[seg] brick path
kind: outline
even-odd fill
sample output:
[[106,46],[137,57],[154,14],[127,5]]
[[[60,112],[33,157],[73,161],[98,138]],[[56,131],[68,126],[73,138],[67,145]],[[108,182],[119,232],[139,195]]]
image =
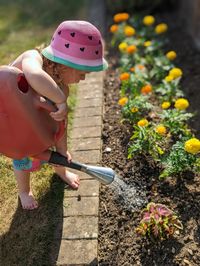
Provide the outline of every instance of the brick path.
[[[85,173],[77,172],[79,174],[81,181],[80,188],[76,191],[68,190],[66,189],[64,193],[63,212],[62,237],[57,261],[57,265],[67,266],[78,265],[98,265],[97,258],[98,236],[98,218],[99,196],[99,182]],[[74,161],[78,161],[82,163],[97,165],[101,163],[101,143],[103,94],[103,73],[99,72],[100,73],[92,73],[88,75],[86,80],[80,83],[77,98],[77,103],[75,112],[71,137],[72,138],[71,151]]]

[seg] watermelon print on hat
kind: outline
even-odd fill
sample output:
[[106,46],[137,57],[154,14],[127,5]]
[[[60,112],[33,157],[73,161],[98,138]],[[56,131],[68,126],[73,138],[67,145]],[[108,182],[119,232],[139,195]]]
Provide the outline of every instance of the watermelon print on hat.
[[99,31],[95,26],[88,22],[84,21],[63,21],[58,27],[54,34],[50,45],[44,49],[43,48],[42,54],[47,58],[52,61],[74,68],[79,70],[88,71],[102,71],[108,67],[107,61],[103,57],[103,50],[102,39],[101,35]]

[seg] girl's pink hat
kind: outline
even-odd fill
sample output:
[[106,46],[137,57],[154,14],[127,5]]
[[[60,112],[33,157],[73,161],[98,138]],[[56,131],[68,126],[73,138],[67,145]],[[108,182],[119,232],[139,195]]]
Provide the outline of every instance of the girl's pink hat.
[[101,71],[109,67],[106,61],[103,57],[103,50],[102,39],[101,35],[99,31],[95,26],[88,22],[84,21],[73,20],[71,21],[65,21],[60,24],[56,30],[49,46],[42,50],[42,54],[51,61],[59,63],[79,70],[88,71]]

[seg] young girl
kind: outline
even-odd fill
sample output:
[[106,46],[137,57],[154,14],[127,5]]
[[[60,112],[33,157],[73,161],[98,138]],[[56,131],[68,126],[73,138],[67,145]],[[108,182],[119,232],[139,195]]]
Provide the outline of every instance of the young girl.
[[[41,51],[35,50],[29,50],[23,53],[10,65],[18,68],[22,70],[29,84],[38,94],[47,98],[55,104],[58,111],[50,113],[51,117],[58,121],[66,120],[67,110],[67,105],[66,103],[69,92],[68,88],[68,84],[77,83],[81,80],[84,80],[87,73],[94,71],[101,71],[107,68],[107,63],[103,57],[103,53],[102,38],[100,33],[97,28],[88,22],[84,21],[65,21],[59,25],[55,32],[51,41],[50,45]],[[30,185],[30,172],[36,169],[28,169],[30,164],[30,158],[24,158],[22,163],[20,165],[19,160],[13,160],[14,170],[18,186],[20,200],[23,208],[31,210],[38,207],[38,202],[34,199]],[[76,174],[69,172],[64,166],[54,166],[56,173],[67,183],[73,188],[77,189],[79,185],[79,178]],[[56,143],[56,150],[63,155],[67,157],[70,162],[71,158],[71,154],[67,151],[66,134]]]

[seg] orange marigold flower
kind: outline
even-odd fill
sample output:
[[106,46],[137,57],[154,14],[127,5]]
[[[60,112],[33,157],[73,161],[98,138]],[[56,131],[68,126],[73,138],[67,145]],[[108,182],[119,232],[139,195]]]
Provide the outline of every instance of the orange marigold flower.
[[128,20],[129,16],[129,14],[127,13],[118,13],[114,15],[113,20],[117,23],[122,22]]
[[149,84],[146,85],[141,88],[141,93],[143,94],[147,94],[152,92],[152,86]]
[[112,26],[111,24],[110,31],[110,32],[114,33],[118,31],[118,25],[114,24]]
[[128,80],[130,78],[130,74],[126,72],[125,72],[120,75],[120,79],[121,81],[126,80]]
[[131,54],[135,52],[137,49],[138,48],[134,45],[131,45],[127,47],[127,53]]
[[133,68],[132,66],[130,69],[131,72],[134,72],[135,70],[134,66]]
[[128,98],[127,97],[123,97],[119,99],[118,103],[120,106],[124,106],[128,101]]
[[145,68],[145,66],[143,65],[137,65],[137,68],[140,70],[144,70]]
[[134,35],[135,33],[135,29],[133,27],[129,26],[125,26],[124,30],[124,34],[129,37]]

